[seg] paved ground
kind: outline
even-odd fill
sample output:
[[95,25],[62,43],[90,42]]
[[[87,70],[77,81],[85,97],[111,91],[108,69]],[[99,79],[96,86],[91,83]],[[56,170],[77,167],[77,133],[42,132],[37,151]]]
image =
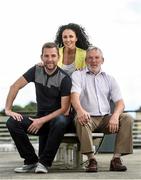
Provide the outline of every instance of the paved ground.
[[14,173],[13,169],[16,167],[20,166],[22,163],[22,159],[19,157],[18,152],[0,152],[0,179],[25,179],[23,180],[32,179],[141,179],[141,149],[137,149],[139,150],[134,150],[134,154],[126,156],[123,157],[124,164],[127,165],[128,169],[126,172],[110,172],[109,169],[109,165],[112,154],[97,154],[96,156],[99,166],[99,172],[97,173],[85,173],[84,169],[79,170],[75,170],[59,169],[59,167],[61,168],[64,166],[60,165],[54,165],[54,167],[50,169],[48,174],[44,174],[26,173]]

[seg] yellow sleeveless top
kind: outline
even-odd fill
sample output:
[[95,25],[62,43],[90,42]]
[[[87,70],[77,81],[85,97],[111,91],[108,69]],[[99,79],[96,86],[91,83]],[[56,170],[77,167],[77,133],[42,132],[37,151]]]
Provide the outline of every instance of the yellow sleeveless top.
[[[85,62],[86,54],[86,50],[84,50],[80,48],[78,48],[76,47],[75,61],[74,62],[76,69],[78,69],[82,68],[86,66]],[[58,66],[61,67],[62,67],[63,59],[63,51],[64,47],[60,47],[62,48],[59,48],[60,60],[59,58]]]

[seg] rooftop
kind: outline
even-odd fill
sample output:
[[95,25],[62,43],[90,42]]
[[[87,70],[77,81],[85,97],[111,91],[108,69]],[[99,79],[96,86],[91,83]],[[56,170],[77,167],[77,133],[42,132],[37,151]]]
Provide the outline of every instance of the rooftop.
[[17,151],[1,152],[0,153],[0,179],[15,179],[13,180],[20,179],[25,179],[23,180],[32,179],[125,179],[141,179],[141,149],[134,149],[134,153],[130,155],[124,156],[122,157],[123,163],[127,166],[128,170],[125,172],[110,172],[109,169],[109,164],[112,157],[112,153],[100,153],[96,155],[96,158],[98,162],[99,168],[99,172],[95,173],[85,173],[85,171],[83,168],[78,170],[74,169],[68,169],[64,164],[54,163],[53,167],[50,169],[48,174],[44,174],[26,173],[16,173],[13,171],[15,167],[21,166],[23,162],[23,161],[20,157]]

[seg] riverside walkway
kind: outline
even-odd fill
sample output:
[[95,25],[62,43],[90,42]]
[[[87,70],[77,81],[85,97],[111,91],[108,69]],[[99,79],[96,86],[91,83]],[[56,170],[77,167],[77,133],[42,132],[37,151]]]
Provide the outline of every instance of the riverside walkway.
[[100,153],[96,155],[96,160],[97,158],[99,168],[97,169],[100,170],[96,173],[85,173],[85,169],[79,169],[81,170],[63,168],[63,165],[54,163],[53,167],[50,169],[48,174],[44,174],[26,173],[16,173],[12,170],[16,167],[21,166],[23,162],[19,155],[17,151],[7,152],[0,152],[0,180],[3,179],[10,180],[8,179],[19,180],[24,180],[31,179],[29,180],[36,179],[34,180],[41,179],[56,179],[54,180],[61,179],[111,179],[137,179],[141,179],[141,149],[135,149],[133,154],[132,155],[124,156],[122,158],[125,165],[127,166],[128,170],[125,172],[110,172],[109,169],[109,164],[112,157],[112,153]]

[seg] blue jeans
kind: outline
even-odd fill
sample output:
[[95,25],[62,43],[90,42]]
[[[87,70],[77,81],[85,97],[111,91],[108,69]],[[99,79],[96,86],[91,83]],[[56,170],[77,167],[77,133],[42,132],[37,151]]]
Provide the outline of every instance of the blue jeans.
[[26,135],[28,134],[27,130],[30,125],[32,122],[28,117],[24,116],[22,121],[17,121],[15,120],[11,117],[8,119],[6,124],[9,131],[14,141],[19,153],[21,157],[25,159],[24,162],[24,164],[30,164],[35,163],[39,161],[41,163],[45,166],[51,166],[58,149],[63,137],[66,130],[70,123],[70,119],[67,119],[65,116],[61,115],[44,124],[40,129],[36,135],[40,136],[44,137],[43,136],[47,137],[47,139],[44,145],[44,148],[42,152],[39,157],[37,156],[33,147],[29,140],[28,136]]

